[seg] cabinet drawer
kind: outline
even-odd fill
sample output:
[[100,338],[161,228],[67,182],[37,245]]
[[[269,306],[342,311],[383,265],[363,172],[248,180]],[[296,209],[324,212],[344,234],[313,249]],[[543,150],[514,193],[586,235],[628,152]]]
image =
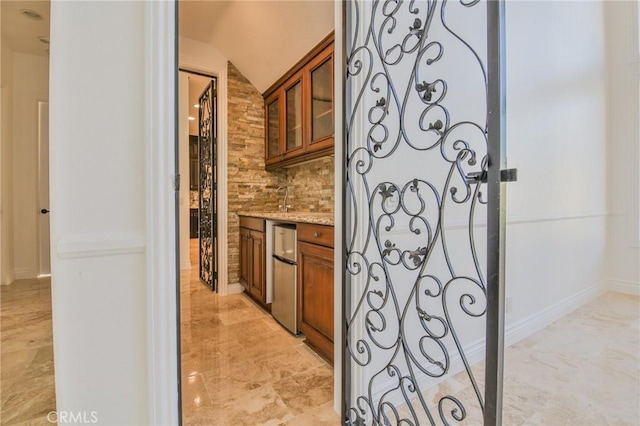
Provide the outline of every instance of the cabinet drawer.
[[261,232],[265,232],[265,220],[260,218],[251,217],[245,216],[239,216],[240,222],[239,226],[245,228]]
[[325,225],[307,224],[301,223],[297,225],[297,236],[298,240],[329,247],[334,247],[334,227]]

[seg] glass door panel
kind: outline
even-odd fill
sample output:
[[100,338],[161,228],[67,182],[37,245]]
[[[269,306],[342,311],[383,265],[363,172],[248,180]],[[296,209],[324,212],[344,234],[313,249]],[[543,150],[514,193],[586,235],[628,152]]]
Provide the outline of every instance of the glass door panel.
[[301,147],[303,142],[302,137],[302,85],[300,81],[286,91],[286,151],[290,151],[295,149]]
[[267,106],[267,148],[268,158],[274,157],[279,154],[280,138],[279,111],[280,111],[278,97]]
[[333,135],[333,87],[332,80],[333,66],[331,58],[311,72],[311,131],[312,135],[311,140],[314,141]]

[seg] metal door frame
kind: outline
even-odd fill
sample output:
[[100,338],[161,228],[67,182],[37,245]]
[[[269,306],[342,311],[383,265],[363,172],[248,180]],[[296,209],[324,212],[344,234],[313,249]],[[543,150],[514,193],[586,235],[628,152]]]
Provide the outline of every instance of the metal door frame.
[[[217,160],[218,156],[217,147],[217,78],[208,76],[211,80],[199,97],[200,107],[198,111],[198,154],[199,176],[198,183],[199,205],[199,226],[198,230],[199,252],[199,279],[213,291],[217,291],[218,263],[217,212]],[[208,261],[209,269],[203,260],[206,255],[203,251],[203,229],[211,232],[211,257]],[[203,160],[203,153],[207,153],[211,160],[211,171],[206,170],[207,164]],[[210,191],[208,206],[203,201],[203,189]],[[203,115],[207,112],[203,104],[208,105],[211,114],[208,118],[211,122],[205,121]],[[203,127],[208,129],[210,134],[206,139],[203,134]],[[203,188],[204,182],[209,180],[210,188]],[[203,215],[203,210],[206,210],[207,215]]]

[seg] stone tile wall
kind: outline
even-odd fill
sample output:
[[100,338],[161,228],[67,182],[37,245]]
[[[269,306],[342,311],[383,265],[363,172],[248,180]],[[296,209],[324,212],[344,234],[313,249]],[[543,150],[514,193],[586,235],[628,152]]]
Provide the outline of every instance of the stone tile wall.
[[289,211],[312,212],[334,212],[334,175],[333,158],[325,158],[273,172],[265,172],[264,157],[264,105],[262,96],[254,86],[245,78],[230,61],[228,67],[228,236],[228,283],[239,283],[239,211],[277,211],[283,200],[283,192],[276,194],[276,189],[280,186],[287,185],[289,192],[288,203],[292,206]]
[[287,204],[291,206],[289,211],[310,212],[317,212],[330,213],[334,212],[334,157],[325,157],[314,161],[294,166],[287,169],[287,185],[289,189],[289,195]]
[[228,283],[233,284],[239,282],[239,224],[238,211],[263,211],[278,210],[278,201],[276,195],[277,187],[286,184],[286,171],[282,170],[275,173],[265,171],[264,156],[264,105],[262,95],[239,71],[230,61],[228,67],[228,225]]

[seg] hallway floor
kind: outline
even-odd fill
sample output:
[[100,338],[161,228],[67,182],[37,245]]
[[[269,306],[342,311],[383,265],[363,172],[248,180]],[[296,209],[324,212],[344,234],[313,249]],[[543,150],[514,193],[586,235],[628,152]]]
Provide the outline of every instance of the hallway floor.
[[[558,426],[627,426],[640,425],[640,298],[619,293],[607,292],[589,303],[505,350],[503,405],[503,425]],[[451,411],[456,407],[450,400],[444,403],[446,417],[452,424],[482,425],[481,410],[467,375],[464,371],[446,381],[438,387],[423,393],[426,403],[437,412],[438,402],[447,395],[453,395],[464,404],[467,417],[461,424],[452,420]],[[471,366],[480,389],[484,389],[484,362]],[[407,407],[402,407],[402,415],[408,415]],[[426,419],[419,416],[420,424]]]
[[0,328],[1,354],[0,369],[1,373],[0,386],[1,409],[0,414],[0,425],[52,425],[47,419],[47,414],[56,409],[54,382],[50,279],[17,281],[7,286],[0,286]]
[[240,294],[220,297],[210,291],[198,278],[197,240],[192,240],[191,261],[194,268],[190,271],[183,271],[181,278],[181,304],[183,416],[185,426],[242,425],[339,425],[339,417],[333,410],[333,368],[303,344],[303,337],[295,337],[283,328],[266,312],[261,309],[246,296]]

